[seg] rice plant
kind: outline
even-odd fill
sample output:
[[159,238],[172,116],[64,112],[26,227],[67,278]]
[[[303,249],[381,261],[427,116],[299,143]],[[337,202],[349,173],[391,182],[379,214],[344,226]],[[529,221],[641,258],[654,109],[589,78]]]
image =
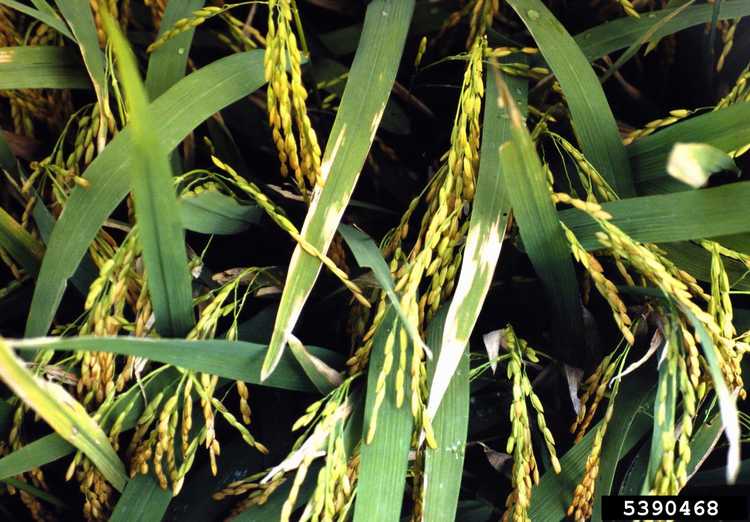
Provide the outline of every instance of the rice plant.
[[750,416],[745,400],[750,344],[750,223],[746,215],[750,193],[744,174],[750,142],[750,62],[745,1],[374,0],[258,0],[230,3],[218,0],[0,0],[0,507],[6,520],[490,521],[602,520],[603,496],[727,494],[748,483]]

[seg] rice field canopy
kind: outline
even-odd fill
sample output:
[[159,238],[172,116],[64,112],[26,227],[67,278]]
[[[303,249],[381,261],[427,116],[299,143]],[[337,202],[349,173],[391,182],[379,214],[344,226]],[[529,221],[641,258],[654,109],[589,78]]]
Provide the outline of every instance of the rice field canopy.
[[750,26],[747,0],[368,0],[0,0],[0,518],[10,520],[219,520],[332,522],[601,520],[604,495],[728,495],[749,482],[750,409],[746,400],[750,344]]

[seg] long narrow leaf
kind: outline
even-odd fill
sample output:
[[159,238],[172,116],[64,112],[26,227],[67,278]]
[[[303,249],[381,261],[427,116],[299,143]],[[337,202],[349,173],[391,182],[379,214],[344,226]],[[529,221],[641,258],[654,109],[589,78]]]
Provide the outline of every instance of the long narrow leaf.
[[718,399],[721,417],[728,446],[726,470],[726,479],[729,484],[733,483],[739,471],[740,459],[740,439],[741,433],[739,423],[739,416],[736,404],[736,395],[731,393],[724,379],[718,351],[710,335],[702,324],[691,311],[681,307],[681,310],[692,323],[706,359],[716,395]]
[[38,270],[43,255],[44,249],[40,242],[33,237],[10,215],[4,209],[0,208],[0,247],[7,251],[13,259],[17,262],[30,274],[36,274]]
[[4,5],[38,20],[44,23],[57,31],[74,42],[75,40],[65,23],[57,17],[50,14],[50,13],[33,8],[21,2],[13,0],[0,0],[0,5]]
[[113,449],[107,436],[100,427],[86,412],[83,406],[79,403],[60,386],[43,380],[35,376],[25,368],[24,363],[17,358],[8,344],[0,339],[0,377],[8,387],[52,427],[59,435],[84,453],[115,488],[121,491],[127,482],[124,466]]
[[[56,0],[56,4],[72,32],[79,46],[83,60],[92,82],[95,91],[102,115],[106,115],[109,110],[109,101],[107,91],[106,69],[104,55],[99,45],[99,40],[96,26],[90,4],[76,0]],[[97,135],[98,147],[103,147],[104,120],[102,117]]]
[[[650,28],[675,12],[674,7],[651,12],[646,16],[635,18],[626,16],[607,22],[585,31],[575,36],[575,40],[588,60],[592,61],[616,51],[628,47]],[[687,28],[710,22],[712,18],[713,8],[709,3],[690,7],[659,28],[654,35],[654,39],[659,39]],[[744,0],[726,0],[722,2],[719,14],[719,20],[732,19],[750,15],[750,4]]]
[[127,104],[134,148],[135,164],[131,176],[132,191],[150,298],[153,305],[157,331],[163,335],[185,335],[194,324],[191,278],[188,268],[184,234],[167,152],[160,148],[148,102],[148,97],[139,75],[135,58],[126,40],[112,19],[107,15],[103,17],[116,57]]
[[678,142],[705,143],[726,152],[734,151],[750,143],[750,102],[744,102],[716,111],[693,117],[685,121],[674,124],[654,134],[635,141],[627,148],[639,192],[648,194],[688,190],[689,186],[669,176],[666,171],[667,161],[673,146]]
[[[145,406],[142,395],[145,391],[146,397],[151,397],[161,391],[168,393],[175,387],[179,378],[179,373],[176,369],[166,367],[162,370],[158,370],[142,382],[143,388],[136,386],[132,387],[116,399],[109,414],[104,416],[102,420],[105,429],[110,427],[115,418],[124,412],[125,416],[123,420],[122,429],[124,431],[134,427]],[[0,459],[0,480],[15,476],[61,458],[73,452],[76,448],[55,432],[36,440],[5,456]]]
[[[654,243],[683,241],[750,232],[750,224],[744,212],[750,199],[750,182],[740,182],[713,188],[659,195],[652,195],[604,203],[603,208],[613,216],[612,222],[637,241]],[[593,220],[581,212],[570,209],[559,212],[560,219],[572,230],[586,249],[595,249],[600,247],[595,235],[599,228]]]
[[588,159],[617,191],[621,197],[629,197],[635,194],[630,173],[630,165],[613,115],[596,74],[576,43],[541,0],[509,0],[510,4],[528,28],[560,84],[571,112],[572,123],[583,151]]
[[615,63],[610,66],[600,78],[600,82],[603,83],[608,79],[636,54],[641,47],[650,41],[660,28],[666,25],[671,20],[677,16],[691,5],[694,0],[691,1],[681,6],[665,17],[656,22],[651,26],[619,56]]
[[[489,289],[499,257],[506,230],[510,220],[510,200],[503,186],[501,170],[501,145],[510,139],[511,129],[510,120],[505,110],[497,105],[498,94],[496,82],[491,77],[487,87],[482,144],[476,191],[458,283],[447,314],[445,331],[442,337],[442,346],[430,389],[427,411],[429,416],[434,416],[471,335]],[[516,104],[525,111],[527,82],[516,78],[508,78],[509,91],[516,96]]]
[[[88,351],[107,352],[141,357],[189,369],[255,384],[260,383],[260,371],[265,345],[240,341],[164,339],[125,337],[86,337],[64,338],[49,337],[7,341],[16,349]],[[315,388],[290,354],[281,359],[278,373],[262,383],[265,385],[289,390],[308,391],[315,391]],[[340,367],[344,361],[334,352],[320,348],[306,347],[312,354],[329,364]]]
[[59,459],[73,452],[76,448],[55,432],[25,445],[20,449],[0,458],[0,479],[4,479],[15,476],[40,466]]
[[215,191],[207,190],[200,193],[182,196],[179,200],[179,207],[182,225],[189,230],[206,234],[236,234],[259,222],[263,212],[256,204],[243,204],[230,197]]
[[[125,128],[93,161],[83,176],[92,184],[87,190],[80,187],[73,190],[48,242],[47,253],[41,267],[26,328],[26,336],[46,335],[68,280],[72,276],[102,224],[128,192],[131,172],[135,163],[133,137],[130,128]],[[263,75],[263,53],[258,50],[233,55],[215,62],[182,79],[149,106],[155,132],[159,139],[158,147],[165,152],[171,151],[189,132],[214,113],[261,87],[265,82]]]
[[0,89],[37,89],[41,88],[60,89],[87,89],[91,87],[90,81],[83,70],[77,57],[67,48],[48,46],[41,46],[35,47],[24,46],[20,47],[8,47],[0,48]]
[[170,490],[163,490],[151,475],[139,475],[129,481],[116,505],[109,522],[160,522],[163,518],[173,494]]
[[[373,440],[368,444],[362,444],[360,452],[360,466],[353,522],[374,522],[398,520],[401,512],[413,421],[411,412],[408,406],[397,407],[394,390],[396,385],[395,371],[392,371],[385,383],[385,397],[377,415],[377,429]],[[365,430],[371,425],[374,405],[378,391],[378,377],[384,362],[386,340],[393,328],[397,328],[398,322],[395,312],[391,309],[386,314],[376,335],[370,358],[365,410]],[[401,348],[399,344],[400,335],[396,335],[396,341],[392,349],[397,353]],[[408,391],[411,377],[407,375],[403,385]]]
[[[581,306],[576,276],[568,245],[551,199],[547,178],[522,116],[506,86],[497,72],[490,81],[495,81],[499,97],[487,102],[497,104],[509,114],[511,129],[511,140],[501,147],[501,176],[504,190],[510,200],[524,246],[552,304],[555,325],[559,341],[563,339],[581,339],[583,330]],[[559,342],[560,350],[564,357],[581,363],[583,354],[581,350],[573,351],[569,345]]]
[[[174,36],[152,53],[149,60],[145,83],[146,89],[151,100],[158,98],[177,81],[184,76],[190,48],[195,29],[191,28]],[[175,22],[183,18],[189,18],[191,13],[204,5],[205,0],[169,0],[160,22],[158,37],[174,26]]]
[[351,250],[359,266],[363,268],[371,268],[373,275],[388,297],[392,305],[401,319],[403,325],[408,331],[411,341],[420,344],[423,348],[427,346],[421,339],[416,326],[409,319],[401,307],[399,298],[396,292],[390,270],[379,249],[372,239],[363,232],[348,225],[340,224],[338,230]]
[[[653,372],[638,372],[623,381],[616,402],[616,406],[603,442],[602,459],[607,459],[599,465],[603,465],[609,470],[614,470],[620,458],[633,448],[651,427],[653,420],[645,411],[653,401]],[[591,450],[596,431],[601,421],[589,428],[589,432],[560,459],[562,469],[562,473],[547,472],[541,478],[539,485],[534,488],[529,509],[530,520],[561,520],[566,518],[566,510],[571,501],[576,486],[583,478],[587,456]],[[613,476],[604,477],[600,472],[597,484],[597,494],[603,494],[601,488],[609,489],[606,484],[611,484]]]
[[[460,358],[454,372],[448,377],[450,381],[446,391],[445,397],[432,421],[432,425],[438,448],[425,448],[425,460],[423,502],[424,507],[423,522],[438,522],[455,520],[463,469],[469,416],[469,355],[462,345],[460,352]],[[433,319],[428,328],[428,343],[437,348],[434,356],[439,357],[447,346],[442,340],[451,325],[447,322],[445,310],[441,310]],[[435,375],[436,357],[428,363],[428,382]]]
[[[303,237],[319,251],[326,252],[353,191],[383,113],[397,72],[414,6],[414,0],[374,0],[368,5],[363,30],[345,89],[322,161],[323,188],[316,188],[301,232]],[[270,375],[281,357],[287,342],[287,335],[292,332],[321,268],[320,260],[304,252],[298,245],[292,256],[275,326],[262,374],[263,378]]]

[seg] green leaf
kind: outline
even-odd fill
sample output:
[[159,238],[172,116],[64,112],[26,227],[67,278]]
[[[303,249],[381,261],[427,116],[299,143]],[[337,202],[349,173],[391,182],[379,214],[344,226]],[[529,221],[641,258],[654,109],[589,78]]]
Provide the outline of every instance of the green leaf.
[[628,147],[628,151],[637,187],[639,192],[648,194],[686,190],[688,186],[668,176],[665,168],[673,146],[679,142],[691,142],[707,144],[727,153],[738,149],[750,143],[750,103],[743,102],[712,112],[690,118],[672,125],[654,134],[635,141]]
[[[666,431],[672,431],[675,427],[677,403],[677,382],[676,369],[669,370],[670,364],[666,360],[661,363],[659,370],[658,386],[653,405],[653,419],[657,419],[658,412],[663,410],[664,414],[660,425],[658,421],[653,422],[649,457],[648,461],[647,472],[642,478],[641,495],[647,495],[654,488],[656,475],[662,464],[662,459],[664,452],[664,447],[662,434]],[[670,332],[672,335],[668,342],[673,343],[677,342],[676,332]]]
[[681,312],[689,319],[692,324],[705,357],[713,383],[713,387],[719,403],[720,413],[725,435],[729,445],[726,468],[726,478],[728,483],[732,484],[739,473],[740,457],[740,435],[739,416],[736,404],[736,394],[731,393],[724,379],[720,362],[720,356],[711,336],[702,324],[689,309],[681,307]]
[[[0,459],[0,480],[15,476],[61,458],[73,452],[75,447],[62,438],[59,434],[53,433],[36,440],[5,456]],[[123,421],[123,431],[134,427],[145,406],[142,397],[142,390],[140,386],[134,386],[116,399],[109,413],[102,418],[103,426],[108,429],[115,418],[128,408]],[[153,372],[142,379],[143,389],[148,398],[161,391],[167,393],[175,387],[180,375],[175,368],[164,367]]]
[[662,27],[690,6],[694,0],[690,1],[676,9],[668,15],[654,23],[634,42],[619,56],[615,63],[610,66],[600,78],[600,82],[603,83],[613,75],[617,71],[629,60],[637,53],[641,46],[652,40],[654,34]]
[[[704,487],[707,486],[718,486],[726,484],[726,477],[724,469],[713,469],[697,473],[690,482],[690,486]],[[745,459],[740,464],[739,471],[735,485],[750,485],[750,459]]]
[[83,60],[93,84],[99,104],[102,109],[102,114],[105,114],[104,110],[108,110],[107,86],[104,55],[99,45],[97,30],[91,9],[90,4],[76,0],[55,0],[61,13],[71,30],[75,39],[79,46]]
[[[458,363],[450,378],[445,397],[432,421],[432,425],[438,448],[425,448],[425,461],[423,503],[424,507],[423,521],[428,522],[438,522],[455,520],[462,476],[469,417],[469,355],[462,345]],[[435,357],[428,362],[428,383],[433,379],[437,359],[446,347],[441,338],[445,336],[450,326],[447,322],[445,310],[440,310],[432,320],[427,331],[428,343],[436,348]],[[485,125],[485,132],[489,129]]]
[[[359,474],[353,522],[372,522],[399,520],[403,498],[413,422],[412,414],[408,405],[397,408],[395,400],[396,372],[394,368],[385,382],[385,397],[377,414],[377,427],[374,438],[369,444],[363,442],[361,446]],[[365,426],[369,427],[372,420],[372,412],[376,398],[378,377],[384,362],[386,340],[393,329],[398,327],[397,315],[390,307],[376,333],[370,357],[365,410]],[[400,353],[400,335],[395,335],[396,341],[393,346],[394,353]],[[403,385],[406,391],[410,389],[410,376],[408,371]]]
[[2,481],[7,484],[21,490],[25,491],[35,497],[48,503],[60,508],[66,508],[65,503],[57,497],[44,490],[38,488],[27,482],[13,478],[9,478]]
[[[501,164],[501,145],[510,139],[511,131],[510,120],[505,110],[497,105],[498,93],[496,82],[491,79],[487,83],[484,120],[477,185],[458,282],[446,318],[447,327],[442,338],[442,345],[432,381],[427,409],[428,415],[432,418],[440,404],[449,382],[462,357],[490,287],[510,218],[510,200],[502,184]],[[508,78],[509,91],[516,97],[517,106],[526,109],[527,81],[515,78]]]
[[263,213],[257,205],[240,203],[235,199],[214,190],[205,190],[201,192],[183,195],[179,199],[179,207],[182,225],[189,230],[205,234],[222,234],[229,235],[238,233],[259,222]]
[[[399,65],[414,5],[414,0],[374,0],[368,4],[363,30],[345,89],[322,161],[323,188],[316,188],[301,233],[304,239],[321,252],[326,252],[353,191],[386,105]],[[308,254],[298,245],[292,255],[275,325],[262,373],[263,379],[269,376],[282,356],[288,335],[292,332],[322,266],[319,259]]]
[[33,275],[37,273],[44,251],[43,245],[26,231],[15,219],[2,208],[0,208],[0,247],[7,251],[10,256],[25,269],[27,273]]
[[0,436],[6,436],[12,425],[12,415],[15,409],[5,400],[0,399]]
[[112,447],[108,438],[101,428],[86,412],[83,406],[58,385],[41,379],[33,375],[15,355],[9,345],[0,339],[0,377],[9,388],[53,428],[57,434],[84,453],[115,488],[121,492],[127,481],[124,466]]
[[[87,190],[79,186],[73,190],[48,242],[47,254],[43,260],[35,290],[26,330],[26,336],[37,336],[46,334],[63,293],[68,278],[72,276],[100,227],[127,193],[135,160],[132,130],[126,126],[89,166],[83,176],[92,184]],[[159,137],[159,148],[165,152],[170,151],[189,133],[211,115],[261,87],[265,82],[263,74],[263,54],[260,50],[235,54],[219,60],[182,79],[149,106],[155,134]]]
[[60,89],[87,89],[91,87],[89,79],[81,68],[79,58],[67,48],[51,46],[20,46],[18,47],[0,47],[0,89],[37,89],[41,88]]
[[[150,55],[145,84],[150,99],[154,100],[160,96],[177,81],[184,76],[190,48],[195,30],[194,28],[190,28],[172,37]],[[160,22],[158,37],[174,26],[175,21],[184,18],[189,18],[192,12],[204,6],[205,0],[169,0]]]
[[58,434],[51,434],[36,440],[5,456],[0,459],[0,479],[5,479],[16,476],[37,467],[59,459],[73,452],[75,448]]
[[0,5],[4,5],[38,20],[44,23],[59,32],[59,33],[73,41],[75,40],[65,23],[57,17],[47,12],[35,9],[15,0],[0,0]]
[[327,395],[343,382],[342,374],[329,366],[324,362],[310,353],[307,349],[294,335],[289,336],[289,343],[292,354],[300,365],[307,376],[321,394]]
[[[642,369],[639,374],[629,377],[634,382],[621,384],[621,389],[616,400],[616,408],[604,439],[600,459],[592,517],[598,519],[601,515],[601,499],[602,495],[614,493],[613,486],[619,462],[648,432],[653,423],[653,418],[647,413],[649,405],[653,402],[656,392],[656,387],[653,383],[656,377],[653,371]],[[623,393],[634,394],[634,397],[623,395]]]
[[380,250],[371,238],[363,232],[348,225],[342,224],[337,228],[351,250],[359,266],[363,268],[370,268],[376,280],[385,292],[391,304],[401,319],[402,324],[407,331],[412,342],[417,343],[424,349],[430,349],[422,340],[416,326],[408,317],[401,307],[399,298],[396,293],[390,270]]
[[[184,368],[232,379],[284,389],[300,391],[316,391],[291,354],[283,357],[280,363],[279,372],[261,383],[259,376],[261,364],[266,347],[265,345],[240,341],[164,339],[127,337],[83,337],[70,338],[58,337],[46,337],[7,341],[17,349],[43,350],[47,349],[69,351],[97,351],[136,356]],[[308,347],[310,353],[327,364],[340,367],[344,362],[343,358],[334,352],[322,348]]]
[[128,43],[109,14],[101,13],[116,58],[125,94],[133,143],[134,167],[130,176],[140,243],[142,247],[149,294],[153,307],[157,331],[164,336],[185,335],[194,325],[191,278],[188,268],[184,234],[167,152],[161,148],[154,127],[155,122],[150,111],[147,93],[139,75],[136,60]]
[[[627,48],[639,39],[650,28],[674,13],[677,9],[669,8],[650,12],[646,15],[636,19],[632,17],[626,16],[609,21],[576,35],[575,40],[588,60],[592,61],[621,49]],[[659,39],[687,28],[710,22],[712,18],[713,6],[706,4],[690,7],[659,28],[652,37]],[[744,0],[727,0],[722,2],[719,19],[724,20],[737,18],[750,15],[750,5]]]
[[[583,330],[581,306],[576,276],[569,248],[552,201],[546,175],[522,116],[506,85],[497,72],[490,81],[495,81],[499,97],[488,101],[506,110],[510,118],[511,140],[501,146],[501,176],[504,191],[508,195],[524,246],[536,273],[542,281],[552,305],[558,341],[565,339],[581,339]],[[581,360],[584,354],[571,352],[570,344],[560,342],[561,353],[570,360]]]
[[[272,493],[268,501],[259,506],[253,506],[246,510],[241,512],[231,519],[237,522],[277,522],[280,520],[282,509],[292,487],[292,480],[288,479]],[[304,504],[314,492],[321,465],[315,462],[311,465],[307,475],[300,488],[295,503],[295,509]]]
[[128,482],[109,520],[111,522],[129,522],[133,521],[144,522],[161,522],[172,497],[172,490],[163,490],[151,475],[139,475]]
[[[596,487],[596,495],[599,499],[610,490],[616,467],[619,460],[632,449],[651,427],[652,419],[645,411],[653,401],[654,393],[654,372],[639,371],[622,382],[616,401],[615,407],[603,443],[599,474]],[[600,421],[589,428],[589,432],[560,459],[562,471],[559,475],[550,470],[542,476],[539,485],[533,489],[529,514],[530,520],[560,520],[566,517],[566,510],[571,501],[576,486],[583,477],[587,457],[591,450],[596,431],[600,425]],[[594,507],[598,509],[598,501]]]
[[600,83],[589,62],[571,36],[543,3],[539,0],[509,0],[510,4],[526,25],[560,84],[571,113],[572,124],[585,156],[622,198],[635,195],[628,159],[617,125]]
[[[676,242],[750,232],[750,222],[743,211],[750,199],[750,182],[739,182],[713,188],[633,198],[606,203],[601,206],[614,217],[610,221],[637,241],[647,243]],[[585,248],[592,251],[601,247],[595,235],[600,227],[589,216],[577,210],[570,209],[559,212],[560,220],[570,227]]]
[[700,188],[706,184],[711,174],[724,171],[740,172],[732,157],[713,146],[701,143],[676,143],[673,147],[667,163],[667,171],[670,176],[689,185],[694,188]]
[[[703,485],[700,480],[695,480],[705,473],[696,473],[715,446],[723,430],[723,426],[720,419],[720,414],[716,413],[706,420],[698,423],[689,442],[691,454],[690,461],[687,466],[688,479],[690,486]],[[648,461],[650,450],[650,444],[645,443],[635,456],[623,478],[618,495],[639,495],[643,479],[647,471]],[[726,480],[725,469],[710,472],[713,478],[718,480],[715,484],[725,484]]]
[[[682,242],[680,243],[663,243],[658,246],[667,252],[667,257],[681,268],[700,280],[705,281],[711,281],[710,270],[711,254],[704,248],[690,242]],[[734,290],[750,290],[750,281],[747,276],[749,271],[741,261],[723,257],[723,262],[728,275],[730,287]],[[725,238],[717,238],[723,241]]]

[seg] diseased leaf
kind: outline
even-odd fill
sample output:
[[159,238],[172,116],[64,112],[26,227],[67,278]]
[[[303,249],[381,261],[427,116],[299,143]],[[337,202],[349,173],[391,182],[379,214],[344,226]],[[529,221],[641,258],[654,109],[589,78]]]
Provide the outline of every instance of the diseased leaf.
[[723,171],[731,171],[739,174],[739,170],[732,157],[713,146],[701,143],[676,143],[673,147],[668,160],[666,169],[670,176],[689,185],[694,188],[700,188],[706,184],[711,174]]
[[116,490],[122,491],[127,481],[124,466],[112,447],[108,438],[101,428],[87,413],[83,406],[70,395],[60,386],[35,376],[25,368],[24,363],[15,356],[10,346],[0,338],[0,377],[7,386],[54,429],[58,435],[84,453]]
[[47,46],[39,46],[35,47],[24,46],[20,47],[0,47],[0,89],[38,89],[42,88],[57,89],[87,89],[91,87],[90,82],[76,55],[67,48]]
[[[414,6],[414,0],[374,0],[368,4],[363,30],[345,89],[322,161],[323,187],[317,186],[301,232],[305,240],[321,252],[326,252],[353,191],[381,118],[397,72]],[[321,264],[319,259],[308,254],[298,245],[292,255],[274,329],[262,374],[264,379],[271,374],[282,355],[287,342],[287,337],[293,330],[320,270]]]
[[307,376],[321,394],[326,395],[343,382],[342,374],[329,366],[321,360],[310,353],[300,341],[293,334],[289,339],[290,348],[293,355],[304,371]]
[[[103,417],[102,424],[106,430],[110,428],[113,422],[121,413],[125,412],[122,427],[123,431],[133,428],[144,409],[143,394],[149,398],[161,391],[168,393],[175,388],[180,373],[174,368],[164,367],[153,372],[142,380],[143,387],[137,386],[132,387],[117,398],[114,403],[110,412]],[[15,476],[61,458],[73,452],[76,448],[56,433],[54,433],[38,439],[5,456],[0,459],[0,480]]]
[[[505,108],[499,107],[497,85],[491,73],[487,85],[482,144],[476,190],[459,277],[454,295],[447,313],[445,331],[442,337],[442,346],[431,386],[427,411],[429,416],[434,416],[470,337],[489,289],[510,219],[510,199],[503,184],[502,174],[501,147],[511,136],[511,122]],[[520,79],[508,78],[509,91],[515,96],[518,106],[525,110],[527,82]]]

